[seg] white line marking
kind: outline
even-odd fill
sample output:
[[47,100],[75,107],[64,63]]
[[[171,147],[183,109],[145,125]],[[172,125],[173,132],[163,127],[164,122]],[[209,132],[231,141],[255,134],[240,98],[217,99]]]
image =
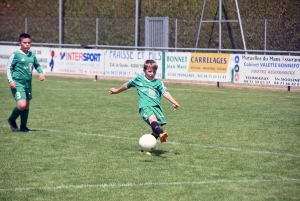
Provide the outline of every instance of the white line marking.
[[205,181],[201,181],[179,182],[156,182],[134,183],[124,183],[116,184],[118,183],[104,184],[91,184],[69,185],[65,185],[50,187],[51,186],[39,187],[24,187],[0,189],[0,193],[2,191],[6,192],[9,191],[19,191],[40,190],[52,190],[69,189],[73,189],[94,188],[111,188],[130,187],[134,187],[151,186],[172,185],[198,185],[213,184],[217,184],[238,183],[252,183],[273,182],[290,182],[288,183],[295,182],[300,182],[300,179],[294,179],[285,178],[281,179],[271,179],[261,180],[257,179],[251,180],[221,180]]
[[[194,144],[186,143],[170,142],[166,142],[169,144],[171,144],[183,146],[191,146],[207,148],[212,149],[218,149],[234,151],[250,153],[264,154],[273,155],[285,156],[292,157],[300,157],[300,155],[286,153],[282,153],[266,151],[252,150],[248,149],[244,149],[232,147],[225,147],[209,145]],[[57,131],[59,130],[44,129],[40,128],[39,128],[39,130],[45,130],[50,132],[59,133],[73,134],[91,136],[101,137],[110,138],[124,139],[131,140],[136,140],[139,138],[137,138],[124,137],[100,134],[85,133],[79,132]],[[9,127],[6,125],[2,125],[2,127]]]
[[[266,151],[250,150],[237,148],[231,147],[222,147],[209,145],[193,144],[182,143],[174,142],[166,142],[169,144],[179,145],[188,146],[194,146],[207,148],[214,149],[218,149],[227,150],[244,152],[249,153],[256,153],[263,154],[276,155],[294,157],[300,157],[300,155],[291,154],[287,153],[281,153]],[[124,139],[133,140],[137,140],[137,138],[133,138],[116,136],[111,136],[100,134],[95,134],[78,132],[74,132],[76,134],[81,135],[85,135],[102,137],[113,138]],[[53,132],[57,132],[61,133],[62,131],[51,130],[47,130]],[[72,133],[65,131],[62,132],[69,134],[73,134]]]

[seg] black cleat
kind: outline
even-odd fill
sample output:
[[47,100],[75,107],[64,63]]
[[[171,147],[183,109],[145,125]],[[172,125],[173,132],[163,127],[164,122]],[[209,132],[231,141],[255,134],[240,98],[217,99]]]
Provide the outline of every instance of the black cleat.
[[29,129],[25,126],[20,126],[20,130],[18,131],[23,132],[31,132],[30,129]]
[[12,130],[12,131],[17,132],[19,131],[19,129],[17,125],[15,120],[10,120],[10,118],[7,119],[7,120]]

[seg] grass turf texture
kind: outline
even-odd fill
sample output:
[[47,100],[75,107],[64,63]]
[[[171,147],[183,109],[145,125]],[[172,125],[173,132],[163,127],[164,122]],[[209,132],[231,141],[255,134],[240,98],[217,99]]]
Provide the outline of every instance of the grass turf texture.
[[163,130],[170,133],[166,144],[158,143],[152,157],[139,154],[138,140],[141,135],[152,132],[139,116],[136,90],[132,89],[117,95],[109,95],[109,88],[121,86],[122,81],[96,81],[81,79],[50,77],[44,82],[39,82],[35,76],[33,82],[33,99],[31,103],[28,126],[34,132],[28,133],[12,132],[6,120],[15,104],[12,98],[5,75],[0,75],[0,200],[158,200],[182,200],[186,201],[205,200],[300,200],[300,94],[289,92],[190,86],[166,84],[173,97],[182,105],[176,112],[167,100],[161,98],[168,123]]

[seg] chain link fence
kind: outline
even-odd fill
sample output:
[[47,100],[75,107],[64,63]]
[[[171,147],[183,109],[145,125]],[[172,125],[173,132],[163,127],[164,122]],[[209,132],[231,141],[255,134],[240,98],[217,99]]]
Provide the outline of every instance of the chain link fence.
[[[135,19],[123,19],[87,18],[64,18],[63,23],[63,44],[105,45],[114,46],[135,46]],[[268,20],[262,19],[242,19],[242,23],[247,50],[300,51],[300,21],[289,21],[281,19]],[[0,41],[6,41],[13,42],[17,41],[20,33],[26,32],[32,35],[33,42],[38,43],[59,43],[59,18],[38,18],[30,17],[26,18],[20,17],[0,17]],[[169,18],[169,47],[180,48],[195,48],[198,35],[199,24],[200,20],[179,20],[175,18]],[[240,28],[238,23],[222,23],[222,49],[244,49]],[[219,48],[219,23],[203,23],[201,27],[201,32],[197,46],[199,48]],[[145,46],[145,20],[140,20],[138,30],[138,46]]]

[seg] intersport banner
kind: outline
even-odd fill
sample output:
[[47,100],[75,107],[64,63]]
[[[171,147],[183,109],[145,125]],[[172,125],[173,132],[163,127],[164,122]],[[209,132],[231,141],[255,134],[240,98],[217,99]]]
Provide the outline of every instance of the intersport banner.
[[50,59],[48,64],[49,66],[49,73],[75,74],[81,74],[104,75],[104,50],[88,49],[78,49],[56,48],[52,48],[49,53]]
[[234,70],[234,82],[237,83],[251,84],[274,85],[300,86],[300,56],[293,56],[271,55],[253,55],[235,54],[231,54],[230,63],[231,66]]
[[204,81],[227,82],[231,82],[231,68],[229,68],[230,54],[205,53],[196,53],[174,52],[165,52],[165,79],[192,80]]

